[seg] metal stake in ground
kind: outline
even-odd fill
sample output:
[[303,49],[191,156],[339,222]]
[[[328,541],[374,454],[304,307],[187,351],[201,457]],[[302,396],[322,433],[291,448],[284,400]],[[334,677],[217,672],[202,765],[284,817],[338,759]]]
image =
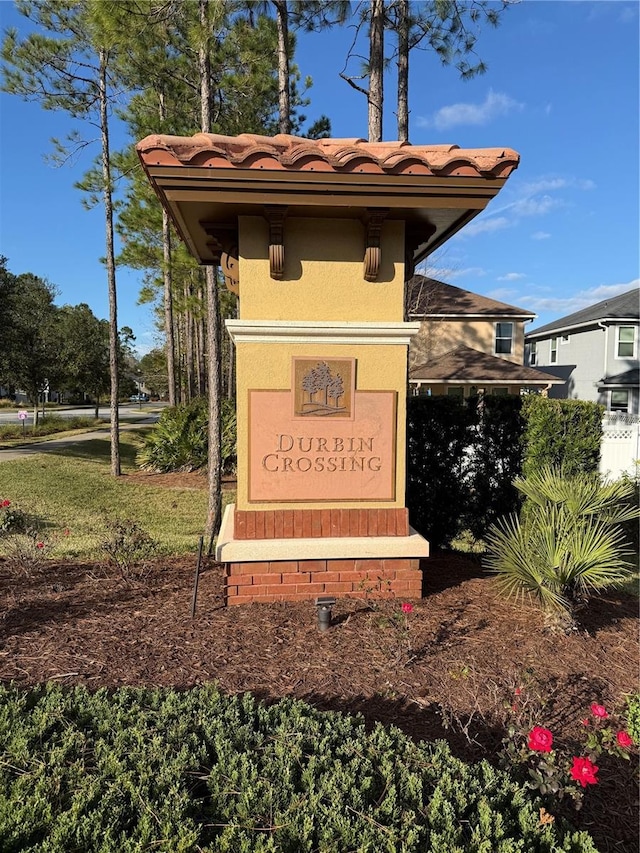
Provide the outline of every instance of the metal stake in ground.
[[194,584],[191,608],[191,619],[195,616],[199,576],[201,562],[203,549],[203,538],[202,535],[199,539],[199,544],[197,562],[196,566]]

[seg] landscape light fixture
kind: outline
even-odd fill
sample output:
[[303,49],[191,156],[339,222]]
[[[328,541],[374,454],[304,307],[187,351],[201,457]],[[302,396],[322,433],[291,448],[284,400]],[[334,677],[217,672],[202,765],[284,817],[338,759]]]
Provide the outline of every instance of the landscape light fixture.
[[321,631],[326,631],[330,627],[331,621],[331,609],[336,603],[335,597],[325,596],[316,598],[315,605],[317,607],[318,621],[318,626]]

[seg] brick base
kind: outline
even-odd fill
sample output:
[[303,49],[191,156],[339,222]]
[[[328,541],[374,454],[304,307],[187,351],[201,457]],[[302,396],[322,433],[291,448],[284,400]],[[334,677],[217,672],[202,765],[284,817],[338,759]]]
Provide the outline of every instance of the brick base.
[[313,538],[399,536],[406,537],[409,533],[408,509],[404,508],[356,509],[333,509],[250,510],[234,510],[234,539],[242,540]]
[[226,603],[230,605],[258,602],[267,602],[309,600],[324,595],[339,597],[384,597],[393,596],[404,599],[420,598],[422,590],[422,573],[419,567],[419,559],[360,559],[284,561],[229,563],[225,564]]

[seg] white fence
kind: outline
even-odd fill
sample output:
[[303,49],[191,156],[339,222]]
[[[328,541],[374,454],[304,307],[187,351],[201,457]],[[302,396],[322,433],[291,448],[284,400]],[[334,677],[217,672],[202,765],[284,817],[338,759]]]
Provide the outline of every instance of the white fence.
[[600,467],[600,473],[611,479],[617,479],[624,474],[635,476],[638,471],[640,460],[640,415],[632,415],[621,412],[605,412],[603,419],[603,434],[601,446]]

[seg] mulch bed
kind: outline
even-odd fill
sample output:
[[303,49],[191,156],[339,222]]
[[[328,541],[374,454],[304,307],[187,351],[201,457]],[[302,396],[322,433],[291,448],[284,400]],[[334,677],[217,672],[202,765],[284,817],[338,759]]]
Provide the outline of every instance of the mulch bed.
[[[548,701],[538,722],[551,728],[558,742],[570,743],[581,733],[581,722],[593,701],[618,708],[624,694],[638,689],[637,600],[611,594],[594,601],[584,616],[582,630],[569,635],[549,632],[539,611],[501,599],[475,559],[443,553],[425,561],[425,596],[407,617],[407,630],[397,601],[340,600],[334,609],[331,630],[319,633],[314,603],[256,604],[225,608],[221,566],[211,561],[202,566],[195,619],[190,617],[195,558],[173,558],[150,565],[145,576],[123,580],[116,571],[101,564],[58,563],[31,577],[17,576],[0,561],[0,680],[28,686],[51,679],[66,684],[84,684],[92,688],[131,685],[187,687],[214,679],[228,693],[250,691],[269,702],[284,696],[300,697],[319,708],[362,713],[368,722],[394,723],[415,739],[447,738],[457,756],[470,760],[495,755],[517,686],[530,698],[538,691]],[[582,812],[566,812],[574,824],[591,832],[602,853],[631,853],[638,850],[636,753],[630,763],[601,761],[600,783],[587,791]]]

